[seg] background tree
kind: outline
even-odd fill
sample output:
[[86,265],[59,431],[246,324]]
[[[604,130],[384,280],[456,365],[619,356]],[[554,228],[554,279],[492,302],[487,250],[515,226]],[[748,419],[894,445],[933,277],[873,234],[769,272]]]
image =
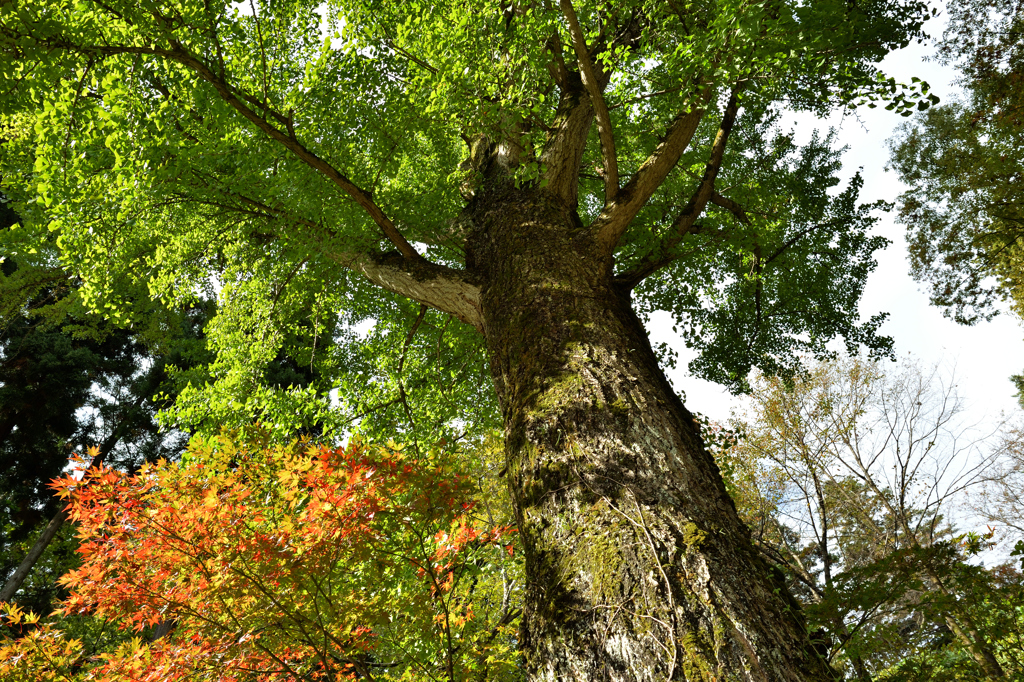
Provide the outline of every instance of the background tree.
[[1024,9],[1014,0],[953,0],[946,5],[950,22],[938,46],[937,61],[957,67],[964,97],[933,108],[914,121],[904,124],[890,143],[890,165],[911,189],[899,197],[899,218],[907,227],[912,276],[929,285],[932,303],[945,308],[945,314],[966,325],[996,314],[995,301],[1008,300],[1017,315],[1024,313],[1024,270],[1021,241],[1024,229],[1024,154],[1019,143],[1024,135]]
[[[201,330],[212,310],[209,301],[197,300],[193,305],[174,310],[151,305],[131,329],[118,328],[81,305],[81,281],[62,267],[53,237],[15,255],[7,255],[0,266],[0,463],[4,474],[0,478],[0,522],[4,531],[0,536],[0,602],[17,598],[24,608],[49,615],[52,601],[63,593],[56,579],[76,564],[74,531],[63,527],[66,515],[47,484],[66,469],[70,455],[97,446],[96,462],[129,471],[162,457],[177,458],[188,436],[177,430],[161,429],[156,420],[157,411],[169,404],[181,385],[171,377],[172,367],[189,368],[207,361]],[[17,244],[16,228],[20,219],[4,196],[0,208],[0,232]]]
[[[740,427],[744,435],[730,455],[734,468],[771,473],[741,478],[748,491],[741,512],[751,519],[755,540],[769,559],[789,576],[830,648],[829,659],[839,661],[859,679],[870,679],[943,643],[975,659],[972,665],[957,664],[993,679],[1005,677],[1004,664],[1016,669],[1021,659],[999,655],[1002,628],[985,629],[985,603],[999,602],[1005,614],[1008,603],[995,596],[995,575],[967,561],[985,545],[981,536],[957,535],[947,516],[966,501],[965,490],[980,483],[993,464],[993,447],[959,420],[962,406],[953,382],[908,363],[888,373],[878,364],[852,359],[818,364],[790,383],[765,377],[756,381],[749,420]],[[1019,620],[1010,606],[1008,623]],[[1019,587],[1019,574],[1010,581]]]
[[[336,414],[331,393],[284,386],[261,389],[261,379],[290,338],[307,339],[309,365],[353,388],[356,405],[333,424],[390,419],[423,443],[502,416],[509,478],[523,540],[528,578],[521,638],[530,674],[540,679],[690,679],[733,675],[769,679],[823,679],[830,674],[808,641],[798,609],[756,553],[689,414],[666,381],[637,313],[668,309],[700,356],[693,369],[741,390],[751,366],[774,374],[795,367],[795,350],[823,353],[833,337],[885,353],[891,342],[875,333],[882,318],[861,322],[854,312],[875,251],[886,240],[868,236],[871,209],[857,204],[858,181],[837,189],[838,156],[825,135],[800,148],[772,127],[780,105],[817,111],[883,97],[908,114],[928,88],[902,89],[874,66],[886,53],[920,36],[923,2],[734,2],[689,4],[641,1],[396,3],[368,1],[227,3],[47,1],[0,5],[1,114],[29,122],[27,133],[4,147],[3,168],[31,182],[10,190],[22,215],[18,249],[56,234],[62,264],[82,280],[82,300],[122,324],[134,323],[139,282],[165,304],[193,297],[213,280],[219,289],[218,312],[206,328],[216,358],[205,382],[192,382],[175,403],[178,424],[264,420],[284,434],[310,417]],[[372,319],[374,332],[325,352],[318,343],[329,331]],[[358,366],[376,339],[398,359]]]

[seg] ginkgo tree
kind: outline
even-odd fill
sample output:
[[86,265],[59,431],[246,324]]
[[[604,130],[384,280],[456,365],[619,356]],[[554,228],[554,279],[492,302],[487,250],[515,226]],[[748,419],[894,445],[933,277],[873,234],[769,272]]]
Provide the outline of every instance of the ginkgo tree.
[[[838,188],[839,154],[827,133],[800,147],[775,125],[782,105],[817,112],[881,99],[904,114],[933,102],[922,83],[904,89],[874,65],[918,36],[928,8],[919,0],[851,2],[836,0],[461,0],[455,1],[303,0],[22,0],[0,4],[0,112],[19,134],[3,145],[3,175],[23,219],[12,240],[22,250],[56,232],[62,264],[82,279],[81,300],[130,326],[140,281],[154,298],[174,305],[212,287],[219,291],[219,311],[206,330],[218,360],[181,395],[171,416],[181,425],[263,419],[285,430],[304,417],[392,421],[396,437],[461,429],[500,411],[528,579],[520,640],[528,671],[535,679],[616,680],[747,678],[770,680],[825,680],[831,673],[810,644],[798,608],[758,556],[688,412],[665,379],[641,317],[665,309],[698,355],[693,371],[742,391],[751,366],[775,374],[794,368],[796,351],[822,354],[835,337],[885,353],[890,341],[876,333],[880,318],[860,322],[856,305],[883,238],[869,236],[872,208],[858,204],[859,178]],[[285,346],[295,348],[297,363],[333,373],[344,390],[318,393],[264,384],[265,369]],[[365,338],[345,326],[368,319],[375,325]],[[318,341],[338,337],[328,351]]]
[[498,577],[517,573],[514,528],[481,524],[470,477],[453,472],[439,453],[421,458],[397,449],[354,444],[342,449],[299,443],[271,447],[264,438],[241,440],[224,435],[191,444],[183,462],[146,465],[134,476],[103,467],[65,476],[54,483],[78,528],[82,564],[60,579],[71,591],[59,610],[65,615],[87,613],[137,631],[160,624],[165,635],[147,643],[138,637],[98,655],[87,655],[82,642],[62,635],[59,621],[38,626],[38,618],[12,605],[4,605],[5,628],[26,627],[24,635],[0,646],[0,674],[4,679],[215,680],[401,679],[410,680],[518,679],[511,627],[520,615],[512,584]]

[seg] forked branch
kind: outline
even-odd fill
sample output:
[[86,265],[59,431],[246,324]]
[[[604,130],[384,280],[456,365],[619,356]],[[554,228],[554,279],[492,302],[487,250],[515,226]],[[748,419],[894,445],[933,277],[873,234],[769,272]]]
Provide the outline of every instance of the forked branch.
[[739,109],[738,92],[734,91],[729,100],[712,147],[710,156],[701,180],[691,197],[660,242],[648,252],[632,270],[618,278],[632,289],[649,275],[673,261],[676,257],[675,250],[685,236],[693,230],[697,220],[715,195],[714,186],[724,155],[725,149]]
[[571,0],[560,0],[560,7],[568,25],[578,63],[583,84],[586,89],[594,108],[602,150],[604,168],[605,196],[606,205],[615,199],[619,189],[618,166],[613,131],[607,106],[589,52],[586,41],[574,10]]
[[709,89],[691,109],[678,115],[669,126],[667,133],[654,151],[631,178],[618,192],[614,201],[609,201],[592,225],[595,235],[605,254],[610,257],[622,236],[631,222],[672,170],[690,143],[705,112],[704,107],[710,94]]

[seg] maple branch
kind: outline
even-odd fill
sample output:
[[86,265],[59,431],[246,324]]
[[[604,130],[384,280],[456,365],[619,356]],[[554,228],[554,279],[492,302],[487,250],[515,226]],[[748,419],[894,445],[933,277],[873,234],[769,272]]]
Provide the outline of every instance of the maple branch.
[[631,271],[622,275],[619,280],[633,288],[649,275],[676,259],[675,250],[684,237],[693,230],[697,220],[704,210],[714,194],[714,184],[721,165],[728,139],[738,113],[738,93],[734,91],[728,102],[701,181],[686,205],[673,222],[663,239],[649,251]]
[[[0,591],[0,603],[9,602],[27,578],[34,566],[69,516],[70,504],[61,508],[47,525],[17,568]],[[116,445],[124,434],[127,423],[127,416],[140,407],[145,398],[141,394],[126,410],[122,419],[99,447],[91,460],[86,472],[99,468],[107,455]]]
[[619,188],[618,167],[613,131],[607,106],[602,93],[602,89],[598,82],[584,36],[572,4],[571,0],[560,0],[560,6],[569,28],[577,58],[583,84],[587,91],[594,109],[601,143],[604,166],[605,194],[606,204],[614,200]]

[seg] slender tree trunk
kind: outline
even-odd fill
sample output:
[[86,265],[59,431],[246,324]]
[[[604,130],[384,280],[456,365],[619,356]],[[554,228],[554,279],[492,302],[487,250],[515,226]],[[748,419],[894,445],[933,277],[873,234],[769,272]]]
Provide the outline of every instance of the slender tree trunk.
[[[981,668],[987,679],[1005,679],[1005,674],[988,643],[979,631],[971,615],[959,606],[959,602],[946,586],[939,574],[928,561],[925,566],[925,573],[935,589],[951,600],[953,614],[944,615],[944,620],[954,635],[971,654]],[[908,522],[906,513],[899,513],[890,506],[890,510],[899,521],[903,531],[910,542],[919,549],[924,549]],[[876,492],[881,499],[885,498],[875,486]]]
[[859,655],[855,655],[850,657],[854,670],[857,675],[857,679],[863,682],[872,682],[872,678],[861,656]]
[[[62,508],[51,520],[44,529],[22,561],[0,591],[0,602],[10,601],[30,574],[32,569],[63,525],[68,516],[66,508]],[[108,453],[112,450],[119,440],[126,420],[122,419],[100,447],[98,453],[91,461],[87,471],[99,467]],[[137,408],[141,403],[141,396],[130,408]]]
[[610,262],[599,255],[573,209],[543,191],[517,191],[509,188],[479,196],[464,214],[473,231],[466,260],[486,281],[482,294],[486,342],[505,423],[508,464],[526,556],[527,586],[522,641],[531,678],[541,680],[830,680],[831,670],[812,648],[798,607],[781,580],[757,554],[692,419],[660,370],[643,327],[631,308],[629,292],[613,288]]
[[945,620],[947,625],[961,641],[971,653],[981,668],[986,678],[991,679],[1005,679],[1005,674],[1001,666],[984,639],[973,625],[973,623],[969,623],[966,632],[954,618],[946,615]]
[[0,602],[9,602],[27,578],[35,564],[62,526],[67,517],[67,512],[63,507],[51,520],[44,529],[22,561],[0,591]]
[[[963,622],[964,628],[954,615],[946,615],[944,619],[947,625],[961,643],[969,651],[981,668],[986,678],[991,679],[1005,679],[1005,673],[985,639],[979,631],[970,614],[954,606],[955,615]],[[952,595],[936,571],[928,565],[926,572],[934,587],[951,600],[954,605],[958,603],[954,595]]]

